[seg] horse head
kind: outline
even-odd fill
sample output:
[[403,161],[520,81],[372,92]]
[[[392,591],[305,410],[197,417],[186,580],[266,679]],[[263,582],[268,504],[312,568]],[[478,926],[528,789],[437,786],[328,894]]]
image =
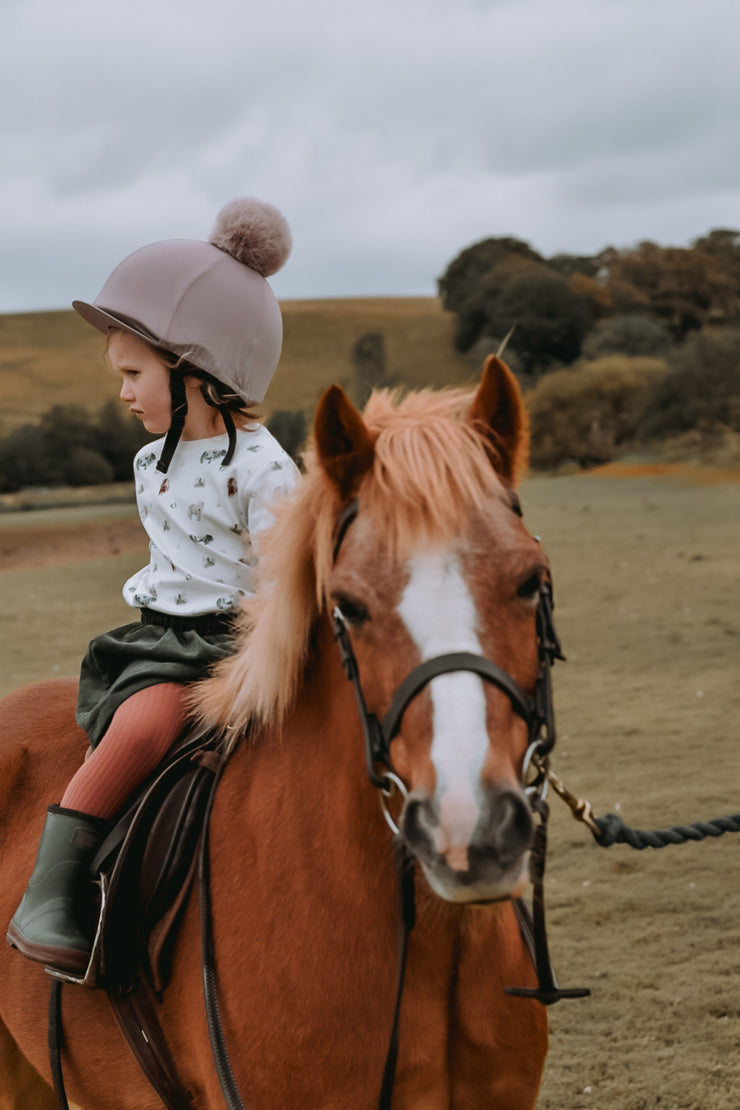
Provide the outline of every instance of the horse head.
[[[412,394],[391,413],[394,401],[386,394],[373,395],[363,417],[335,386],[320,401],[314,423],[315,452],[335,506],[334,521],[345,515],[340,533],[334,532],[332,559],[322,591],[329,609],[334,606],[349,636],[369,717],[385,718],[403,677],[420,673],[412,696],[398,708],[389,740],[389,765],[404,785],[405,801],[397,821],[402,837],[420,863],[432,888],[446,900],[461,903],[488,901],[520,894],[528,881],[528,853],[534,825],[522,784],[522,770],[531,732],[521,702],[533,698],[539,667],[536,615],[541,584],[548,577],[548,563],[540,545],[523,526],[514,489],[528,449],[527,417],[515,378],[497,357],[489,358],[476,394]],[[490,681],[480,665],[446,668],[428,678],[421,667],[440,658],[492,662],[502,681]]]

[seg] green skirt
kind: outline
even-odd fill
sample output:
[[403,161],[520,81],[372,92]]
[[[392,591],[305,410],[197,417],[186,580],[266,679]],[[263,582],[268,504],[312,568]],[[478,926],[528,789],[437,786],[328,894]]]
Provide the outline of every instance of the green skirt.
[[205,677],[212,666],[234,652],[233,615],[217,614],[200,617],[173,617],[142,609],[141,621],[116,628],[93,639],[82,662],[76,715],[78,724],[88,735],[93,748],[98,744],[107,730],[115,711],[130,696],[142,689],[162,682],[191,683]]

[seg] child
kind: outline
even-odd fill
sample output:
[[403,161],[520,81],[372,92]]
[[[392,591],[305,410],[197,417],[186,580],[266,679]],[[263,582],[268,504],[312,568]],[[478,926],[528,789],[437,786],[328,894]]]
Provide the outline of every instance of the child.
[[49,807],[30,884],[9,926],[7,941],[29,957],[71,972],[85,971],[91,944],[77,918],[77,892],[87,879],[88,866],[113,817],[159,762],[182,731],[186,718],[186,687],[231,650],[231,624],[241,598],[254,593],[257,535],[271,522],[270,505],[274,496],[290,491],[298,478],[295,464],[263,426],[256,424],[250,406],[262,400],[276,367],[283,337],[279,305],[265,278],[283,266],[292,245],[286,220],[274,207],[243,197],[222,208],[209,242],[176,240],[154,243],[129,255],[112,273],[94,303],[73,302],[82,317],[108,336],[107,359],[122,378],[121,398],[149,431],[164,436],[138,452],[134,467],[139,514],[150,539],[150,561],[123,586],[126,603],[140,610],[140,620],[93,639],[82,665],[76,720],[90,737],[93,752],[71,780],[59,804]]

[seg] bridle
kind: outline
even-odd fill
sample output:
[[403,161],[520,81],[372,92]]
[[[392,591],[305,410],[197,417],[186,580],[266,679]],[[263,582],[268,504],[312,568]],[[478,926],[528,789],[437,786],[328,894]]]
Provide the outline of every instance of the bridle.
[[[432,657],[415,667],[401,682],[392,697],[390,706],[381,720],[368,710],[346,619],[339,604],[335,605],[332,615],[333,629],[347,677],[352,683],[364,737],[366,769],[371,782],[377,788],[384,791],[401,781],[391,765],[390,746],[400,728],[404,713],[410,703],[430,681],[441,674],[464,671],[476,674],[505,693],[515,711],[528,725],[528,746],[524,761],[524,786],[531,803],[536,796],[544,797],[547,787],[546,761],[555,744],[556,736],[551,677],[551,669],[556,659],[565,660],[554,626],[552,592],[549,578],[540,582],[537,599],[536,628],[538,651],[538,672],[533,695],[527,695],[510,675],[486,656],[468,652],[451,652]],[[343,510],[336,527],[333,558],[336,563],[344,536],[360,510],[355,498]]]
[[[463,671],[474,673],[503,692],[528,728],[528,745],[523,762],[522,785],[532,812],[537,819],[530,855],[530,869],[533,888],[533,913],[519,899],[515,904],[522,929],[529,944],[538,979],[538,988],[505,988],[508,994],[535,999],[548,1006],[562,999],[589,995],[588,989],[559,989],[551,966],[547,943],[544,907],[544,877],[549,809],[546,800],[549,778],[549,760],[556,738],[551,672],[555,660],[565,660],[554,626],[552,588],[548,577],[540,582],[537,598],[536,621],[538,671],[532,696],[527,695],[507,672],[485,656],[467,652],[449,652],[428,659],[413,669],[400,683],[382,720],[368,710],[346,618],[337,604],[332,613],[333,629],[347,677],[352,684],[364,738],[366,771],[371,782],[380,792],[381,805],[396,839],[403,918],[413,922],[413,911],[408,909],[409,900],[413,904],[413,859],[388,811],[386,802],[395,787],[406,798],[406,787],[393,768],[390,752],[391,742],[398,733],[406,708],[431,680],[441,674]],[[360,509],[355,498],[342,511],[335,530],[333,557],[335,563],[345,536]],[[409,926],[399,945],[399,979],[396,1012],[397,1024]],[[394,1024],[384,1083],[384,1092],[395,1065],[397,1029]],[[511,497],[511,510],[522,516],[517,496]]]

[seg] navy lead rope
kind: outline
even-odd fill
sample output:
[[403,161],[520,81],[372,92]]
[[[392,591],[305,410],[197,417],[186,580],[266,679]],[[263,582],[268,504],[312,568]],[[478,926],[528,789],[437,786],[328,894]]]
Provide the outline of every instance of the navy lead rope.
[[603,847],[610,847],[618,843],[626,844],[637,850],[648,848],[658,848],[711,838],[716,838],[727,832],[740,832],[740,813],[706,821],[674,826],[664,830],[645,830],[635,829],[625,824],[620,816],[612,813],[599,818],[594,818],[594,822],[600,831],[598,835],[592,830],[596,843]]
[[657,849],[720,836],[727,832],[740,832],[740,813],[689,824],[676,825],[662,830],[642,830],[629,827],[618,814],[611,813],[599,818],[593,814],[591,803],[572,794],[553,771],[548,771],[548,779],[554,790],[567,804],[575,818],[586,825],[599,846],[607,848],[619,843],[626,844],[636,850],[651,848]]

